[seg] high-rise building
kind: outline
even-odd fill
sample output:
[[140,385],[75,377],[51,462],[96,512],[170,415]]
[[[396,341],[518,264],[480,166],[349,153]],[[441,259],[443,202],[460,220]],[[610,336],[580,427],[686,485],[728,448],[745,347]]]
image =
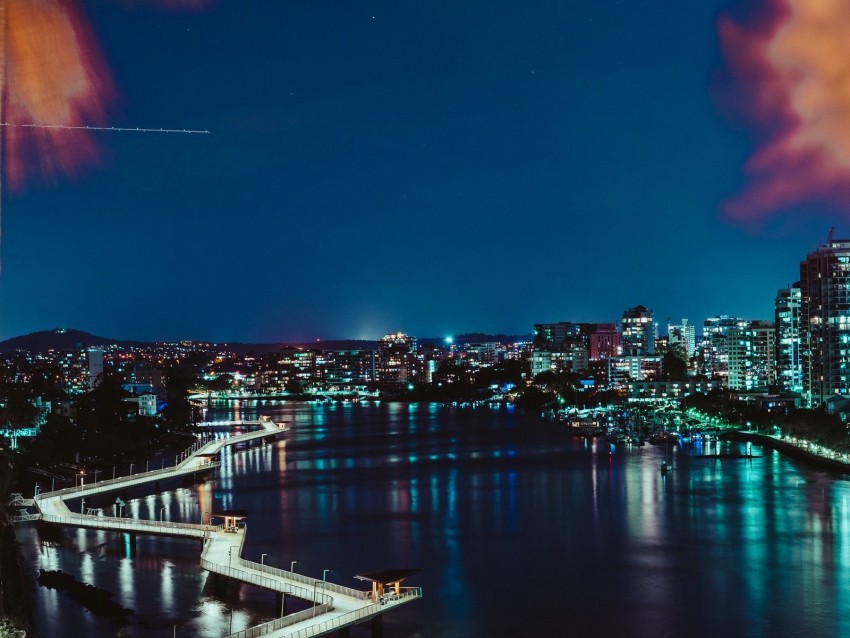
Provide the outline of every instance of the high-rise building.
[[376,369],[376,377],[378,381],[396,383],[405,382],[413,380],[416,348],[416,340],[402,332],[398,332],[385,335],[378,340],[375,359]]
[[763,321],[752,321],[746,326],[737,326],[729,329],[726,341],[728,357],[728,387],[733,390],[744,391],[765,390],[775,382],[774,356],[775,352],[775,328],[773,322]]
[[696,335],[695,326],[689,323],[688,318],[683,318],[681,324],[668,324],[668,346],[673,347],[681,347],[689,357],[693,356],[696,349]]
[[804,404],[808,407],[818,407],[833,395],[850,396],[850,240],[833,240],[831,232],[827,242],[809,254],[800,265],[800,287],[801,303],[800,322]]
[[703,326],[703,332],[701,346],[704,356],[705,374],[719,381],[722,387],[728,387],[729,362],[728,345],[728,335],[730,330],[738,328],[746,328],[750,321],[726,315],[720,315],[705,319]]
[[782,392],[803,393],[803,376],[801,348],[801,329],[800,325],[801,299],[800,282],[793,285],[778,291],[775,303],[775,319],[776,335],[775,340],[776,382]]
[[571,350],[579,343],[586,349],[591,360],[605,359],[619,354],[620,336],[614,323],[587,323],[559,322],[558,323],[534,324],[534,350],[545,350],[551,352]]
[[550,349],[557,348],[563,344],[565,340],[578,337],[581,331],[581,324],[570,322],[558,322],[556,323],[534,324],[534,344],[540,346],[546,346]]
[[615,324],[611,323],[589,323],[585,324],[581,324],[581,332],[585,342],[591,360],[598,360],[605,359],[618,355],[620,346],[620,337]]
[[323,360],[326,371],[325,376],[326,381],[329,385],[340,386],[350,386],[366,383],[374,379],[375,355],[374,350],[334,350],[332,351],[323,351]]
[[624,356],[654,355],[655,343],[657,336],[657,328],[652,311],[643,306],[637,306],[624,311],[621,322],[622,336],[621,340],[622,352]]

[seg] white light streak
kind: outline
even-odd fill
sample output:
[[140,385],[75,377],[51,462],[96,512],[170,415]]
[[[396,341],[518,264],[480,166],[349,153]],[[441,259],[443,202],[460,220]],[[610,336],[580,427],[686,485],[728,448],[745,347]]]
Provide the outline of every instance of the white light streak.
[[73,130],[105,131],[120,132],[162,133],[206,134],[210,134],[209,130],[174,129],[156,128],[107,127],[89,126],[54,125],[46,124],[0,122],[0,126],[4,127],[23,128],[50,129]]

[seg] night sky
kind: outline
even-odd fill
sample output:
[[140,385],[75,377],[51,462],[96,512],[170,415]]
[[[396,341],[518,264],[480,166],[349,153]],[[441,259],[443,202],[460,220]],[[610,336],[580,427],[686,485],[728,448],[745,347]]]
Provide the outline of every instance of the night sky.
[[717,18],[760,3],[581,0],[506,1],[213,0],[200,10],[176,10],[141,1],[89,0],[82,3],[118,93],[108,112],[109,125],[210,129],[211,135],[97,133],[102,160],[73,177],[32,178],[24,189],[3,191],[0,339],[53,327],[77,328],[114,338],[264,341],[376,337],[397,329],[421,337],[473,332],[528,334],[536,321],[618,321],[625,308],[640,304],[653,308],[660,323],[724,314],[771,319],[776,290],[798,279],[800,259],[824,241],[831,225],[841,237],[850,233],[839,207],[808,201],[752,217],[724,214],[724,204],[745,187],[744,167],[760,135],[732,113],[738,94],[720,50]]

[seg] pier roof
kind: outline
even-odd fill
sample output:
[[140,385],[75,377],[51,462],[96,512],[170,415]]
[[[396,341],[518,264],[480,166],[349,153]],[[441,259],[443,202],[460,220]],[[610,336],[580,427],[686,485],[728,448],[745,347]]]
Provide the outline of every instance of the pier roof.
[[390,569],[354,575],[356,579],[377,582],[386,585],[397,583],[409,577],[422,572],[422,569],[412,568],[407,569]]

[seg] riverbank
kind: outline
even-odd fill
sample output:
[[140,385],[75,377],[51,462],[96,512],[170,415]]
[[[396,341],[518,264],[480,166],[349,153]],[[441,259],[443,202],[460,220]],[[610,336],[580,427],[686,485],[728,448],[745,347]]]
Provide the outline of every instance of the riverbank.
[[23,559],[13,526],[9,519],[8,513],[5,505],[0,504],[0,619],[6,618],[11,621],[14,626],[24,630],[30,636],[34,625],[34,583],[31,577],[31,573]]
[[802,461],[821,469],[844,474],[850,474],[850,463],[810,451],[792,443],[775,437],[751,431],[731,430],[723,434],[724,438],[755,443],[779,451],[790,458]]

